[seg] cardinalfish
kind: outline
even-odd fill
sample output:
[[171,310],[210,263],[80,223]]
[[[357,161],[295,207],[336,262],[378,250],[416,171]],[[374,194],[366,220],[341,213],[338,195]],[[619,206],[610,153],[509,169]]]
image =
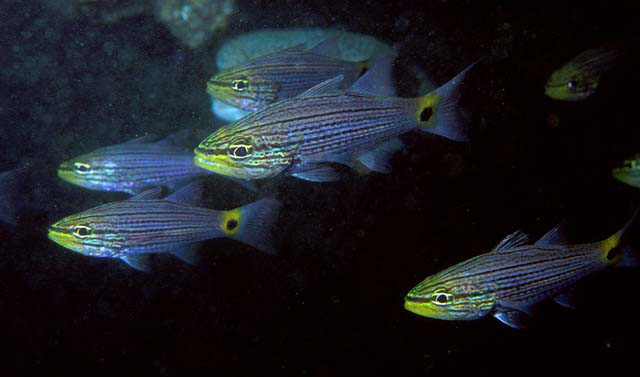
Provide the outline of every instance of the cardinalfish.
[[595,93],[599,85],[602,75],[606,73],[614,67],[621,59],[625,54],[621,49],[613,46],[603,46],[603,47],[587,50],[577,56],[557,70],[553,72],[546,85],[545,92],[548,97],[558,100],[569,101],[581,101],[587,99]]
[[163,199],[159,199],[161,188],[156,188],[145,191],[127,200],[105,204],[67,217],[50,226],[48,232],[49,239],[66,248],[83,255],[98,257],[119,258],[135,269],[149,271],[149,253],[170,253],[188,263],[196,264],[198,257],[195,244],[213,238],[226,237],[240,241],[268,254],[274,253],[271,241],[270,231],[276,218],[280,205],[278,201],[271,199],[264,199],[242,207],[226,211],[218,211],[194,206],[200,197],[200,187],[192,183],[184,187]]
[[315,182],[332,181],[338,179],[337,171],[328,163],[337,163],[352,167],[357,162],[372,171],[389,172],[389,159],[402,145],[397,137],[409,131],[417,129],[459,141],[467,140],[467,130],[459,116],[457,105],[460,86],[470,67],[436,90],[424,96],[416,98],[404,98],[392,97],[392,86],[386,68],[382,65],[376,64],[345,92],[337,90],[344,77],[339,76],[324,82],[295,97],[277,102],[219,129],[203,141],[195,150],[195,165],[220,174],[248,180],[272,177],[281,173]]
[[[207,84],[207,93],[212,97],[229,105],[248,111],[253,111],[261,109],[279,100],[294,97],[322,82],[342,74],[343,79],[338,86],[343,89],[347,88],[360,76],[370,68],[371,64],[370,60],[355,62],[346,61],[331,57],[339,55],[337,40],[333,38],[325,41],[310,50],[306,50],[304,43],[263,56],[259,57],[239,66],[222,71],[211,78]],[[384,53],[373,59],[390,60],[385,66],[387,70],[386,74],[391,75],[391,61],[393,57],[393,53]]]
[[154,186],[165,186],[174,190],[184,185],[195,178],[211,173],[194,165],[192,155],[186,150],[175,145],[179,139],[186,137],[186,133],[180,132],[153,143],[154,136],[145,136],[120,144],[98,149],[92,152],[72,159],[61,164],[58,169],[58,176],[65,181],[93,190],[125,192],[134,195]]
[[638,266],[638,257],[629,247],[619,247],[621,238],[636,215],[619,231],[602,241],[586,244],[570,245],[566,240],[562,224],[555,227],[534,244],[530,245],[528,235],[519,231],[508,236],[490,252],[474,257],[427,278],[410,291],[405,298],[404,308],[424,317],[447,320],[473,320],[491,315],[512,328],[527,328],[533,307],[544,300],[551,299],[562,305],[572,307],[571,290],[575,283],[592,274],[611,266]]
[[621,166],[614,168],[612,171],[613,176],[620,181],[625,183],[631,186],[640,188],[640,154],[636,154],[623,162]]

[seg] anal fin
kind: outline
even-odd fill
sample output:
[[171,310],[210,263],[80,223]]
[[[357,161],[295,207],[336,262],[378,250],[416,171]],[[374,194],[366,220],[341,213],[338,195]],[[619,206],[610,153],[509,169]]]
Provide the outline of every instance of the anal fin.
[[396,138],[380,144],[371,150],[359,156],[358,160],[370,170],[386,174],[391,172],[391,160],[394,154],[405,146],[399,138]]
[[171,253],[176,257],[185,262],[192,265],[198,265],[200,260],[199,250],[199,244],[190,244],[175,251]]
[[134,269],[145,272],[149,272],[151,268],[150,267],[150,259],[148,255],[131,255],[129,256],[124,256],[120,258],[122,260]]

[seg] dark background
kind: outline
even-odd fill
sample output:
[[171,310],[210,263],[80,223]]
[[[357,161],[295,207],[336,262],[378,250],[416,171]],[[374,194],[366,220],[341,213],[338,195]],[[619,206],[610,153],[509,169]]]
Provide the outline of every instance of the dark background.
[[[640,6],[637,1],[578,2],[401,1],[397,2],[241,1],[227,29],[204,47],[189,51],[148,14],[106,24],[81,16],[72,17],[38,1],[0,2],[0,171],[26,165],[29,173],[20,195],[21,213],[17,226],[0,225],[0,370],[3,376],[39,371],[62,375],[89,370],[154,375],[219,372],[231,376],[278,375],[332,376],[385,375],[421,376],[426,375],[561,373],[608,373],[637,370],[638,350],[638,271],[616,269],[588,278],[580,288],[577,310],[544,304],[531,330],[515,331],[490,318],[471,322],[448,322],[419,317],[402,309],[404,295],[424,277],[491,248],[509,233],[521,227],[539,236],[565,217],[575,224],[582,242],[601,239],[616,231],[630,216],[637,202],[636,190],[613,180],[609,170],[630,154],[640,152],[636,97],[639,82],[634,57],[608,76],[597,95],[583,103],[558,103],[543,96],[544,83],[552,71],[585,49],[615,40],[635,49],[638,43]],[[284,204],[274,237],[280,253],[273,258],[229,240],[211,240],[203,245],[201,266],[193,267],[167,255],[157,255],[153,274],[140,273],[115,260],[83,257],[47,241],[45,228],[56,219],[127,195],[87,191],[57,180],[56,165],[68,158],[148,133],[167,134],[187,127],[206,133],[220,124],[211,116],[204,84],[214,71],[217,46],[235,35],[262,27],[338,26],[402,45],[397,70],[406,62],[417,62],[439,85],[479,58],[483,58],[465,86],[463,105],[474,131],[473,141],[465,145],[413,132],[404,136],[407,147],[395,157],[393,174],[361,176],[346,170],[340,183],[318,184],[282,177],[266,183]],[[259,198],[237,186],[212,178],[206,182],[207,208],[229,209]],[[415,83],[400,71],[406,96]]]

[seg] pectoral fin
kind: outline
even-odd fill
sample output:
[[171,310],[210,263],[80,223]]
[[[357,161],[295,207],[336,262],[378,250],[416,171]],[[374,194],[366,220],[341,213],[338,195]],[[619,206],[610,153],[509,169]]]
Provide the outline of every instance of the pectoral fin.
[[498,313],[493,316],[503,323],[515,329],[524,329],[529,327],[531,321],[531,317],[525,313],[517,310],[506,310]]
[[303,170],[299,170],[289,174],[295,177],[301,179],[314,182],[328,182],[337,181],[339,178],[339,174],[335,169],[330,166],[326,165],[313,165]]

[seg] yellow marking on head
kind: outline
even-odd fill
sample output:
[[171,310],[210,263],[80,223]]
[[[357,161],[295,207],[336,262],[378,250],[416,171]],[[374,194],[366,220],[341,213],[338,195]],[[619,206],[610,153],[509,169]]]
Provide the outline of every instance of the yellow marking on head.
[[48,233],[48,238],[52,241],[61,246],[68,249],[80,253],[84,253],[81,245],[77,238],[72,234],[54,230],[49,228]]
[[233,209],[235,210],[225,211],[220,227],[225,234],[230,237],[236,234],[239,230],[241,222],[243,215],[241,211],[237,209]]

